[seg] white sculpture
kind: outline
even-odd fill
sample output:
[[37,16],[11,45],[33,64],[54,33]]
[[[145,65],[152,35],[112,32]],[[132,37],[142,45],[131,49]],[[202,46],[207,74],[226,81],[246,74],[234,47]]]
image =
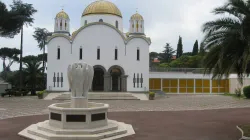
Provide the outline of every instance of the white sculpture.
[[[68,78],[69,84],[71,91],[72,106],[77,107],[86,107],[86,105],[88,101],[88,92],[91,87],[93,79],[94,73],[93,67],[92,66],[85,63],[75,63],[71,65],[69,65],[68,70]],[[73,101],[74,100],[76,101]],[[84,100],[86,101],[83,101]],[[81,102],[83,103],[80,103]],[[76,105],[77,104],[79,105]],[[80,105],[81,104],[83,105]]]
[[33,124],[17,134],[27,138],[32,139],[41,140],[39,139],[48,140],[52,139],[57,140],[77,140],[75,139],[88,140],[93,139],[98,140],[102,140],[107,139],[111,140],[124,137],[135,134],[132,125],[119,122],[108,119],[108,113],[109,105],[107,104],[91,102],[88,102],[88,91],[92,83],[94,72],[93,67],[85,63],[75,63],[68,66],[68,76],[69,84],[72,92],[71,101],[72,102],[56,103],[49,106],[49,120],[35,124]]

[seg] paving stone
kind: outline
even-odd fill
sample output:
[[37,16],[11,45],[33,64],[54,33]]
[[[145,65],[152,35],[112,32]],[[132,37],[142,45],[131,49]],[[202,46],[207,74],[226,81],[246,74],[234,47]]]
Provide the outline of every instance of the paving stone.
[[[250,100],[238,99],[231,97],[219,95],[168,95],[168,97],[163,97],[156,100],[151,101],[129,100],[102,100],[90,101],[93,102],[97,102],[106,103],[110,105],[109,112],[128,112],[151,111],[174,111],[197,110],[208,110],[215,109],[238,108],[250,108]],[[0,119],[12,118],[13,117],[33,115],[47,114],[48,112],[47,107],[52,104],[62,102],[64,101],[46,100],[40,100],[35,97],[7,97],[5,98],[0,98],[0,115]],[[6,109],[2,111],[1,109]]]

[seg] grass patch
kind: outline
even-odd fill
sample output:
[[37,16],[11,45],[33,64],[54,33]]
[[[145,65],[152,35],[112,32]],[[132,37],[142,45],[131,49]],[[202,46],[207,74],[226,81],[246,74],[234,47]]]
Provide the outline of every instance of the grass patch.
[[246,97],[242,94],[240,97],[235,94],[227,93],[221,94],[224,96],[228,96],[240,99],[245,99]]
[[250,125],[239,125],[241,126],[237,126],[243,131],[243,136],[248,137],[250,137]]

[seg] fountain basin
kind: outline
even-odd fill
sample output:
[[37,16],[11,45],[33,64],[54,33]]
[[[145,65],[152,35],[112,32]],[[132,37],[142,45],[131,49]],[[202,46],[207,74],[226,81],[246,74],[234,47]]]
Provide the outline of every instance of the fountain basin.
[[71,103],[67,103],[61,103],[53,104],[48,107],[49,109],[49,125],[53,127],[64,129],[93,129],[103,127],[108,125],[108,121],[107,114],[109,106],[108,104],[96,103],[92,102],[88,102],[88,108],[73,108],[71,107]]

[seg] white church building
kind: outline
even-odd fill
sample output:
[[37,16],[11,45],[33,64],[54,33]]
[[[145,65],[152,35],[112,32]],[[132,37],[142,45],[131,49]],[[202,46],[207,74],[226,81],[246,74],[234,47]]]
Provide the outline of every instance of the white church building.
[[121,11],[111,2],[103,0],[95,1],[85,8],[81,17],[81,23],[79,29],[75,31],[71,34],[70,27],[70,16],[65,12],[63,10],[56,15],[55,20],[54,33],[47,40],[48,55],[47,74],[47,90],[52,91],[70,91],[67,76],[67,69],[70,64],[77,62],[86,62],[94,67],[94,77],[91,91],[103,91],[107,92],[112,91],[119,91],[124,92],[128,91],[132,92],[149,91],[149,48],[151,41],[144,33],[144,19],[140,14],[136,13],[130,17],[130,21],[124,21],[130,23],[129,32],[125,33],[123,31],[123,17]]

